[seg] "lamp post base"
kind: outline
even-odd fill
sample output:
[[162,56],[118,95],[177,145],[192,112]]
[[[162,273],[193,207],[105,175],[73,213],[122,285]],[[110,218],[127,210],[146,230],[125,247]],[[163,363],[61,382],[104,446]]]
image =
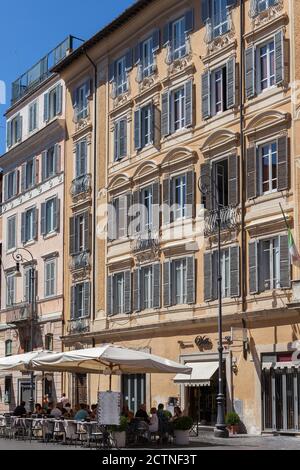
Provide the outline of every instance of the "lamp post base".
[[214,431],[214,436],[217,438],[229,438],[229,432],[227,428],[225,427],[221,427],[219,428],[215,428]]

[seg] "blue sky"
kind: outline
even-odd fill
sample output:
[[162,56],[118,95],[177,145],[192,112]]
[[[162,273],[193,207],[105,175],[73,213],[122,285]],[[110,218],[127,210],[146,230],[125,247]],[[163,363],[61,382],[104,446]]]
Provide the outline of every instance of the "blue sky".
[[100,29],[121,13],[124,9],[133,4],[135,0],[25,0],[16,0],[12,2],[6,0],[1,3],[0,42],[0,81],[4,81],[6,85],[6,105],[0,104],[0,155],[5,151],[5,120],[3,116],[9,104],[11,83],[70,34],[83,39],[88,39]]

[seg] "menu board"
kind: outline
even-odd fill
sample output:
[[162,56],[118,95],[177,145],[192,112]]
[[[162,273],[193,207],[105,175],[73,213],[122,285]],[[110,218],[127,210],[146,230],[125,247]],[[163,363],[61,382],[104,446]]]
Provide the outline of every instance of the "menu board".
[[109,392],[98,392],[98,400],[97,417],[98,425],[120,425],[120,412],[121,412],[120,408],[121,396],[119,392],[113,392],[107,391]]

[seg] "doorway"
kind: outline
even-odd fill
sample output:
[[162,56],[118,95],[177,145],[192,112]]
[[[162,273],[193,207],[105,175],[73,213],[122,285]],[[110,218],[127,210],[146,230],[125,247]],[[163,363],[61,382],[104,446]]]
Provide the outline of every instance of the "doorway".
[[[30,411],[30,406],[31,388],[31,384],[30,380],[26,381],[20,381],[19,384],[19,402],[20,404],[23,400],[25,403],[25,407],[28,412]],[[35,397],[35,384],[34,382],[33,396]]]
[[[213,426],[216,424],[217,416],[217,404],[216,400],[218,392],[218,370],[211,379],[209,386],[203,386],[187,387],[187,396],[189,407],[189,416],[193,418],[194,423],[209,426]],[[224,387],[224,393],[226,393],[226,387]]]

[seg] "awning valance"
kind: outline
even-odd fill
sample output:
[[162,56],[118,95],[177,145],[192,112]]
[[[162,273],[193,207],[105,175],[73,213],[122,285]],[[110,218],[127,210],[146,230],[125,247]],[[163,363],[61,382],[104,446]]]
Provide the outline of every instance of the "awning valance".
[[185,367],[191,367],[192,371],[191,375],[177,374],[174,380],[175,383],[187,386],[188,387],[193,387],[210,386],[211,382],[211,379],[219,367],[219,362],[202,362],[200,363],[187,363]]
[[300,367],[300,362],[267,362],[262,364],[262,368],[263,370],[278,369],[283,369],[287,368],[290,369],[295,368],[299,369]]

